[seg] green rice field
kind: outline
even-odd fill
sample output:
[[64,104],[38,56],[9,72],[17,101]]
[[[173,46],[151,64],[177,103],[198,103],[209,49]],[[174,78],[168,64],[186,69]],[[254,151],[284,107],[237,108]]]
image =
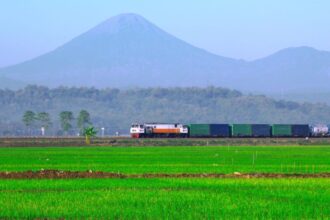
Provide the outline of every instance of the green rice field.
[[19,171],[49,169],[77,171],[84,171],[88,170],[127,173],[209,173],[231,173],[236,172],[249,173],[253,172],[272,173],[311,173],[330,172],[330,146],[286,146],[264,147],[240,146],[238,147],[117,147],[74,147],[6,148],[0,148],[0,171]]
[[0,180],[0,218],[34,219],[53,218],[68,218],[75,219],[79,218],[108,219],[330,219],[330,213],[330,179],[325,179],[76,179],[72,180]]
[[[330,219],[330,178],[169,178],[99,178],[49,179],[0,179],[0,219],[162,219]],[[169,174],[194,173],[198,174],[217,173],[229,174],[234,172],[247,173],[270,173],[307,174],[330,173],[330,146],[217,146],[211,147],[42,147],[0,148],[0,173],[48,170],[77,171],[91,170],[127,174]]]

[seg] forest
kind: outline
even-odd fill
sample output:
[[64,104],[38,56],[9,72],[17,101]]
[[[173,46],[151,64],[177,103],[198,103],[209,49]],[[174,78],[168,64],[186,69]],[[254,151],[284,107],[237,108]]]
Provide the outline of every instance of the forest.
[[[0,90],[0,136],[18,136],[41,135],[41,127],[46,127],[45,134],[47,136],[78,135],[81,128],[81,112],[83,111],[88,114],[88,124],[92,124],[99,132],[103,127],[105,135],[113,135],[118,134],[125,135],[129,133],[130,124],[134,122],[178,122],[187,124],[192,123],[266,123],[270,124],[277,123],[307,123],[311,124],[318,123],[330,124],[330,107],[322,103],[315,104],[278,100],[261,95],[244,94],[239,91],[216,87],[196,88],[198,87],[176,88],[139,88],[121,89],[111,88],[105,89],[64,87],[52,88],[31,85],[19,90]],[[63,113],[69,117],[69,127],[63,128]],[[31,116],[36,118],[30,123],[26,123],[26,112],[33,114]],[[46,126],[41,124],[47,122]]]

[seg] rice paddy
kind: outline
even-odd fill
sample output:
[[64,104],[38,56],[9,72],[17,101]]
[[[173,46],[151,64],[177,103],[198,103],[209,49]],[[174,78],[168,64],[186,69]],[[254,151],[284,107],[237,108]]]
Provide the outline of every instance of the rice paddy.
[[[0,219],[18,219],[69,218],[78,219],[82,218],[103,219],[330,219],[330,178],[301,178],[309,175],[330,173],[330,146],[222,146],[212,147],[62,147],[0,148],[0,172],[4,173],[48,170],[67,171],[108,172],[126,175],[125,178],[81,178],[55,179],[0,179]],[[300,178],[236,178],[200,177],[191,178],[191,174],[233,174],[231,173],[252,174],[302,174]],[[172,174],[168,176],[143,178],[143,174]],[[177,174],[181,178],[174,178]]]

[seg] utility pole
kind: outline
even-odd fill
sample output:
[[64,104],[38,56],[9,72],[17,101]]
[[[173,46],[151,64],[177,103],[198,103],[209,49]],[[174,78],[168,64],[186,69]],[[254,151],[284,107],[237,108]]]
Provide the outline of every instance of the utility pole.
[[105,128],[103,126],[101,129],[101,137],[104,137],[105,133]]

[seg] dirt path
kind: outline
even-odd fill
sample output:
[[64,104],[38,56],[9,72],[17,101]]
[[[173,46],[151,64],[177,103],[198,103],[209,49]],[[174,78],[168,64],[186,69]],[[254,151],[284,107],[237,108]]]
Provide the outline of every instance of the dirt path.
[[152,174],[153,173],[145,174],[125,174],[105,172],[93,171],[70,171],[48,170],[41,171],[36,171],[14,172],[0,172],[0,179],[65,179],[88,178],[330,178],[330,173],[306,174],[287,174],[265,173],[256,173],[242,174],[237,172],[230,174],[193,174],[189,173],[173,174],[158,173]]

